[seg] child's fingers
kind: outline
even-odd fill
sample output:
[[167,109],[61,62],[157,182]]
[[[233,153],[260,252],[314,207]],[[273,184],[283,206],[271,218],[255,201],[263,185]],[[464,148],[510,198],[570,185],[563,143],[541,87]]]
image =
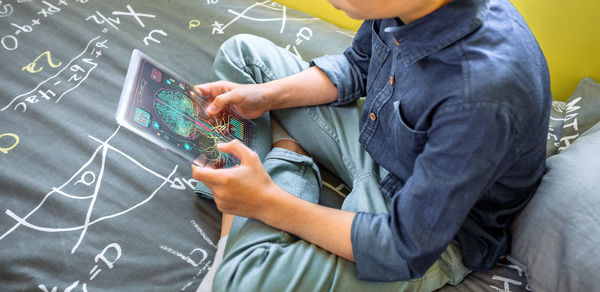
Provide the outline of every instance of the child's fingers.
[[212,96],[213,92],[212,87],[213,89],[214,81],[213,83],[209,83],[201,84],[194,86],[194,91],[195,91],[197,95],[204,96]]
[[223,152],[232,154],[238,158],[243,164],[252,163],[258,158],[258,155],[240,141],[235,139],[227,143],[221,143],[217,145],[218,149]]
[[203,182],[209,184],[213,183],[219,175],[219,173],[217,169],[206,167],[197,166],[192,164],[192,177],[195,179]]
[[214,115],[222,111],[226,107],[231,104],[236,104],[242,101],[242,96],[236,91],[229,91],[224,93],[217,95],[207,108],[206,110],[208,114]]

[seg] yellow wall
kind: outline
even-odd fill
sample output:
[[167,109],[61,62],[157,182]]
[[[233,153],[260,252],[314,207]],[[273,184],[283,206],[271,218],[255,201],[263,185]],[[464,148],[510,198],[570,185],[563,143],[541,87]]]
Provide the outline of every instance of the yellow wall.
[[[285,5],[288,7],[299,10],[337,25],[344,28],[357,31],[362,21],[351,19],[342,11],[336,9],[326,0],[276,0],[274,1]],[[362,0],[367,1],[369,0]]]
[[512,0],[514,4],[524,16],[541,46],[549,64],[553,95],[556,100],[566,100],[573,91],[580,80],[587,76],[593,77],[596,81],[600,83],[600,1],[596,0]]
[[[511,0],[524,16],[541,46],[549,65],[554,99],[561,100],[566,100],[575,88],[578,82],[586,76],[590,76],[600,83],[600,0]],[[325,0],[276,0],[284,5],[294,8],[336,24],[342,27],[354,30],[358,29],[360,22],[349,18],[342,12],[335,9]]]

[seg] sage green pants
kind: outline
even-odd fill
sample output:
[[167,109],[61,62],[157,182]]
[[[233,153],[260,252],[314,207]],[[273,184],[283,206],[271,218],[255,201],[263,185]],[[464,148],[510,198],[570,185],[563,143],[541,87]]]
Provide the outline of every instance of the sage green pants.
[[[455,284],[461,281],[469,271],[462,265],[462,255],[458,246],[453,242],[423,277],[403,282],[372,282],[358,280],[355,263],[350,262],[293,235],[251,219],[235,217],[225,250],[225,256],[217,271],[213,284],[213,291],[432,291],[448,283]],[[310,153],[313,158],[340,177],[352,190],[340,207],[345,210],[383,213],[389,211],[390,200],[377,187],[387,171],[377,165],[358,143],[358,123],[359,111],[356,106],[344,107],[316,106],[275,111],[271,113],[293,137]],[[238,35],[224,43],[217,55],[213,69],[214,78],[240,83],[261,83],[291,75],[304,69],[309,65],[282,48],[276,46],[267,40],[252,35]],[[293,195],[315,203],[319,201],[321,182],[318,169],[312,159],[280,148],[276,148],[264,157],[264,166],[275,182]]]

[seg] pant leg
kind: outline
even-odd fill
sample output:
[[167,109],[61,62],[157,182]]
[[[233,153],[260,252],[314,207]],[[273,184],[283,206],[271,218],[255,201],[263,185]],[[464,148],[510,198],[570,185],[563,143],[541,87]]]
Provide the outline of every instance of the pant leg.
[[324,105],[272,111],[273,115],[290,134],[294,139],[300,143],[313,158],[339,177],[347,185],[353,189],[343,202],[341,209],[351,211],[360,211],[374,213],[389,213],[390,198],[382,194],[378,187],[380,181],[388,172],[376,164],[371,157],[360,145],[358,141],[359,126],[358,122],[360,114],[356,106],[334,107]]
[[288,51],[263,38],[257,36],[246,34],[241,34],[233,37],[224,42],[217,54],[214,61],[212,74],[213,80],[226,80],[243,84],[251,84],[264,83],[300,72],[308,67],[308,63],[302,60]]
[[[445,267],[454,264],[457,258],[460,263],[460,253],[454,245],[446,251],[447,259],[440,265],[436,263],[423,278],[411,281],[387,283],[358,281],[355,265],[295,236],[251,219],[236,217],[230,233],[223,262],[217,271],[213,291],[320,291],[324,290],[339,291],[361,291],[371,289],[386,291],[430,291],[438,288],[447,282],[455,280]],[[353,191],[346,199],[342,208],[355,211],[388,212],[389,199],[377,189],[383,172],[358,145],[358,112],[354,107],[333,108],[325,106],[314,107],[277,111],[275,116],[295,139],[313,156],[341,176],[344,181],[353,187]],[[265,82],[295,73],[306,67],[305,63],[286,51],[261,38],[245,35],[241,35],[225,43],[215,61],[215,77],[236,82],[249,83]],[[320,183],[318,171],[312,159],[281,149],[273,149],[263,164],[275,182],[292,194],[312,202],[318,202]]]

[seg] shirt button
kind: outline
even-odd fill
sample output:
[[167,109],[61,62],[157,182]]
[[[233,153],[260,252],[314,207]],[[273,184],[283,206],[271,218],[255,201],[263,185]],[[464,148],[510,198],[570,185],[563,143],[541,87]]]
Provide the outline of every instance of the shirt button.
[[397,40],[394,36],[393,41],[396,46],[399,46],[400,45],[398,40]]
[[373,121],[375,121],[377,118],[375,113],[371,112],[369,115],[370,119]]
[[392,76],[389,77],[389,82],[390,86],[393,86],[394,82],[394,77]]

